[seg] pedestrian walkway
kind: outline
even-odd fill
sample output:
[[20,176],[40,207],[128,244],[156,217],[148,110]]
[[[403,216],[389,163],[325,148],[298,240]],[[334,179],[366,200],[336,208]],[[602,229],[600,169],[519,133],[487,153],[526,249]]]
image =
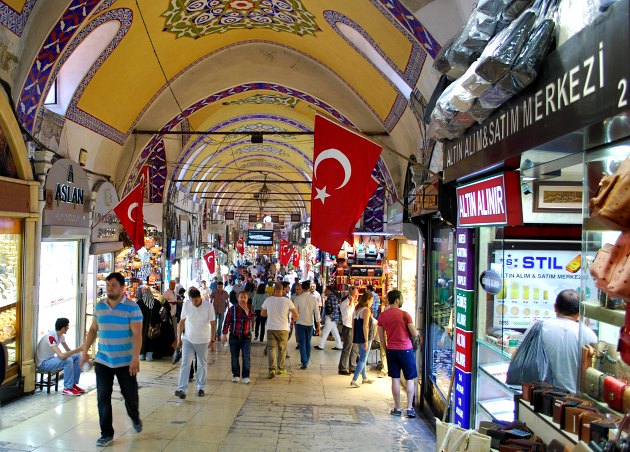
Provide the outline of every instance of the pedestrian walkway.
[[[299,353],[292,338],[288,346],[287,374],[267,380],[267,358],[263,354],[264,346],[256,342],[252,347],[252,384],[231,383],[229,350],[219,344],[215,353],[209,352],[208,381],[205,397],[197,397],[193,382],[189,385],[187,398],[183,401],[174,396],[179,367],[166,360],[142,363],[139,378],[140,409],[144,425],[143,431],[138,434],[133,429],[117,385],[113,397],[115,440],[111,450],[148,451],[321,451],[432,451],[436,448],[434,434],[423,418],[410,419],[390,416],[389,411],[392,405],[389,378],[377,379],[375,370],[368,373],[375,383],[354,389],[349,386],[351,377],[336,374],[339,352],[328,348],[324,351],[313,350],[311,362],[307,370],[300,370]],[[89,392],[80,398],[40,392],[0,408],[0,451],[96,450],[95,441],[100,436],[94,374],[90,372],[82,376],[81,383]]]

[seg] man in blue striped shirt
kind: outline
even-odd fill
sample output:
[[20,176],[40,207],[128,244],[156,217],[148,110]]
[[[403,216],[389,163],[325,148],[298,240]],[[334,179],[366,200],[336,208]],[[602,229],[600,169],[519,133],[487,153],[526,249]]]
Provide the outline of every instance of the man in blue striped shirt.
[[128,414],[132,421],[134,429],[139,432],[143,429],[139,413],[139,399],[136,375],[139,371],[139,355],[142,343],[142,326],[143,316],[138,305],[123,295],[125,280],[121,273],[112,273],[106,277],[107,298],[97,303],[94,309],[94,319],[86,338],[81,361],[82,365],[88,361],[88,350],[99,335],[99,341],[97,354],[95,360],[95,370],[97,386],[97,396],[101,436],[96,442],[97,446],[104,447],[112,444],[114,435],[112,407],[111,401],[114,377],[118,380]]

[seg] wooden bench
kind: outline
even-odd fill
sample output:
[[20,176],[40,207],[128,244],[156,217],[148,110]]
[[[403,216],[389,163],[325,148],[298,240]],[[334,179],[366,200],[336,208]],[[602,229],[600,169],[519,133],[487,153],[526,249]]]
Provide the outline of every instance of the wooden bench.
[[[41,390],[43,390],[44,387],[47,388],[47,393],[51,393],[51,387],[55,386],[54,387],[56,392],[58,392],[59,378],[60,373],[62,372],[63,368],[58,369],[49,371],[40,371],[38,368],[37,373],[38,377],[36,377],[35,386]],[[46,380],[43,376],[47,376]]]

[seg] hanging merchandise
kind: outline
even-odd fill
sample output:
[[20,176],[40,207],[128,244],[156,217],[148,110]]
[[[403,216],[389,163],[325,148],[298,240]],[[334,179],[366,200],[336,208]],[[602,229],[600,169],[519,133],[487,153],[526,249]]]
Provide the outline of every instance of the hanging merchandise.
[[537,322],[531,328],[524,338],[512,359],[508,369],[506,383],[513,385],[521,385],[524,383],[534,383],[543,381],[547,381],[551,378],[547,357],[543,346],[542,331],[543,326],[541,322]]

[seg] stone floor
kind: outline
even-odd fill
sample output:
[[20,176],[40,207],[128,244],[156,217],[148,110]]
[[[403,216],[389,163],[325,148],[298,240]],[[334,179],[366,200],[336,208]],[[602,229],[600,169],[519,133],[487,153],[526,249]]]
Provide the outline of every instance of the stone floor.
[[[299,370],[299,353],[292,338],[289,345],[286,374],[270,380],[266,379],[267,363],[262,344],[254,343],[252,347],[252,381],[250,385],[231,383],[230,352],[219,344],[215,353],[209,352],[208,381],[205,398],[196,397],[194,382],[188,386],[188,399],[182,400],[174,396],[179,367],[171,365],[170,360],[142,362],[139,377],[141,413],[145,427],[140,435],[132,429],[116,384],[113,400],[115,439],[112,449],[156,452],[164,450],[189,451],[385,451],[396,450],[435,451],[435,436],[428,424],[421,418],[410,419],[389,416],[392,401],[389,378],[377,379],[375,370],[367,372],[375,383],[355,389],[349,387],[350,377],[337,375],[338,351],[332,351],[330,341],[325,351],[313,350],[308,370]],[[0,451],[94,450],[99,431],[94,374],[89,372],[81,376],[81,384],[90,391],[82,397],[69,397],[54,393],[39,392],[0,408]]]

